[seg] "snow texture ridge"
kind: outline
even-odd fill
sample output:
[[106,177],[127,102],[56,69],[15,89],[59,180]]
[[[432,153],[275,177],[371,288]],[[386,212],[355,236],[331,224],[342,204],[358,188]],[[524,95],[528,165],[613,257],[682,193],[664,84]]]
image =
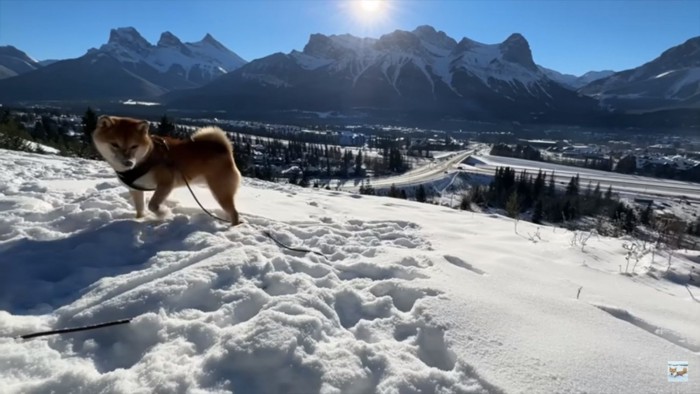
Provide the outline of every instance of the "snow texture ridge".
[[[493,393],[518,392],[661,392],[668,389],[664,370],[667,360],[686,360],[692,365],[700,365],[699,304],[688,293],[698,293],[694,255],[677,251],[671,258],[670,280],[662,275],[667,260],[645,255],[627,276],[617,270],[626,250],[620,240],[598,237],[583,249],[570,246],[571,232],[545,227],[537,243],[525,236],[537,227],[521,222],[516,234],[509,219],[405,201],[307,189],[246,179],[238,201],[245,223],[233,228],[212,220],[198,209],[186,190],[177,190],[167,202],[172,213],[167,218],[135,220],[128,193],[103,162],[3,151],[0,157],[0,303],[0,383],[3,393],[188,393]],[[133,317],[131,324],[23,341],[15,336],[48,329],[86,325]],[[321,251],[323,256],[281,249],[262,234],[265,230],[283,243]],[[194,188],[205,206],[216,206],[204,188]],[[682,392],[697,392],[698,382],[675,386]],[[611,358],[618,373],[609,374]],[[574,294],[583,287],[580,301]]]

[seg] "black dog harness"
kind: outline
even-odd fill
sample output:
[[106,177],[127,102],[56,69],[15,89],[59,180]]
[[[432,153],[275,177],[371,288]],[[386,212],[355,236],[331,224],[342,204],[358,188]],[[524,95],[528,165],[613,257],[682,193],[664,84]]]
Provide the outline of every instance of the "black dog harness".
[[150,171],[154,164],[149,164],[145,162],[129,170],[116,173],[121,182],[133,189],[143,191],[152,191],[156,188],[144,188],[139,186],[135,184],[135,181]]
[[[151,136],[154,146],[148,157],[135,167],[129,170],[119,172],[118,170],[116,173],[121,182],[122,182],[130,188],[141,191],[152,191],[156,188],[147,188],[141,187],[135,184],[136,180],[147,174],[154,166],[161,164],[167,164],[168,160],[166,159],[169,148],[166,141],[162,137],[156,136]],[[160,150],[159,154],[155,154],[156,149]]]

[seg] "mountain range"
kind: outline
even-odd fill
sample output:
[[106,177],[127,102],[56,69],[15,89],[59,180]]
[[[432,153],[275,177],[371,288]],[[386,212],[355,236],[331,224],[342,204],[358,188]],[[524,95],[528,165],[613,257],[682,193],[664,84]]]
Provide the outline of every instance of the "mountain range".
[[662,108],[691,108],[700,109],[700,37],[694,37],[681,44],[665,51],[657,58],[639,67],[614,74],[606,78],[594,81],[582,88],[581,93],[597,98],[603,106],[614,108],[632,110],[650,110]]
[[514,120],[526,122],[572,122],[615,111],[640,112],[662,109],[700,109],[700,37],[696,37],[666,51],[657,58],[634,69],[616,72],[610,70],[589,72],[581,76],[566,75],[536,64],[528,42],[521,34],[514,33],[501,43],[485,44],[466,38],[457,40],[430,26],[420,26],[412,31],[398,30],[377,38],[360,38],[350,35],[312,34],[303,50],[274,54],[247,62],[209,35],[195,43],[184,43],[171,33],[165,31],[156,45],[149,43],[132,27],[113,29],[106,44],[89,50],[79,58],[42,63],[11,47],[0,47],[0,89],[0,102],[11,103],[41,101],[105,102],[132,99],[157,101],[166,109],[212,111],[227,111],[233,114],[276,114],[333,113],[342,116],[385,116],[393,119],[440,118],[489,120]]
[[591,111],[596,108],[596,102],[548,78],[534,63],[528,42],[519,34],[513,34],[502,43],[487,45],[463,37],[459,42],[429,26],[421,26],[411,32],[399,30],[376,39],[355,37],[350,35],[312,35],[303,50],[286,54],[278,53],[253,61],[222,77],[215,83],[185,92],[175,92],[165,96],[165,101],[173,108],[240,110],[295,111],[356,111],[374,113],[386,112],[408,114],[415,116],[465,116],[489,119],[530,117],[547,112],[569,113]]
[[[34,70],[14,69],[16,76],[0,80],[0,101],[22,101],[49,100],[54,101],[77,100],[83,101],[100,100],[114,100],[128,98],[153,98],[175,89],[185,89],[201,86],[243,65],[247,62],[208,34],[199,42],[183,43],[170,32],[164,32],[156,45],[149,43],[133,27],[111,29],[108,42],[99,48],[91,48],[82,57],[51,62],[44,66],[35,61],[30,64]],[[15,59],[31,58],[15,53],[4,46],[1,54],[6,51],[16,54],[7,64],[19,63]],[[2,57],[0,66],[6,66],[6,59]]]

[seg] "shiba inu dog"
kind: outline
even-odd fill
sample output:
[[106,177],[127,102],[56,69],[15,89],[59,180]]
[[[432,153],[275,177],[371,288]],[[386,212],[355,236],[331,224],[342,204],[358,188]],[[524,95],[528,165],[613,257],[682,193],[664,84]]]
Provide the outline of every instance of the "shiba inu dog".
[[144,216],[144,191],[154,191],[147,208],[161,218],[166,213],[161,205],[174,188],[184,186],[185,178],[189,184],[204,181],[223,210],[229,215],[232,225],[239,224],[239,215],[235,205],[235,196],[240,185],[241,177],[234,160],[232,145],[222,130],[215,127],[206,127],[199,130],[188,139],[153,136],[149,134],[149,123],[144,120],[104,115],[99,117],[96,129],[92,135],[93,143],[100,154],[114,169],[121,182],[128,187],[134,203],[137,219]]

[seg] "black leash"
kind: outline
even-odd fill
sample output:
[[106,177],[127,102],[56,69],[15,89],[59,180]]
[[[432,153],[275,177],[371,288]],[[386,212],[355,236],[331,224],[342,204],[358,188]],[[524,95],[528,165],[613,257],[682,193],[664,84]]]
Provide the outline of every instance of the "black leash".
[[20,336],[24,340],[42,336],[61,334],[81,331],[85,331],[95,329],[112,326],[130,323],[131,319],[125,319],[123,320],[113,321],[94,325],[62,329],[39,332],[35,333],[27,334]]
[[[321,252],[305,248],[299,248],[291,247],[282,243],[273,237],[271,233],[266,230],[262,232],[265,236],[269,238],[279,246],[289,250],[294,251],[305,253],[311,253],[324,257],[326,256]],[[180,173],[186,185],[192,196],[200,208],[207,214],[213,218],[222,222],[230,224],[230,220],[227,220],[217,216],[211,212],[206,209],[200,202],[196,196],[184,174]]]
[[[215,219],[225,223],[230,223],[230,220],[224,219],[215,215],[204,207],[201,203],[196,196],[183,172],[175,165],[175,171],[179,172],[186,185],[192,196],[198,205],[206,214]],[[321,252],[316,251],[304,248],[294,248],[286,245],[275,239],[267,230],[262,233],[272,240],[278,245],[289,250],[306,253],[313,253],[320,256],[325,257]],[[154,141],[162,145],[167,153],[169,151],[169,147],[166,141],[162,137],[156,136],[152,136],[154,139]]]
[[304,248],[296,248],[290,247],[282,243],[273,237],[269,231],[266,230],[262,233],[276,243],[278,245],[289,250],[307,253],[313,253],[322,257],[326,256],[321,252]]

